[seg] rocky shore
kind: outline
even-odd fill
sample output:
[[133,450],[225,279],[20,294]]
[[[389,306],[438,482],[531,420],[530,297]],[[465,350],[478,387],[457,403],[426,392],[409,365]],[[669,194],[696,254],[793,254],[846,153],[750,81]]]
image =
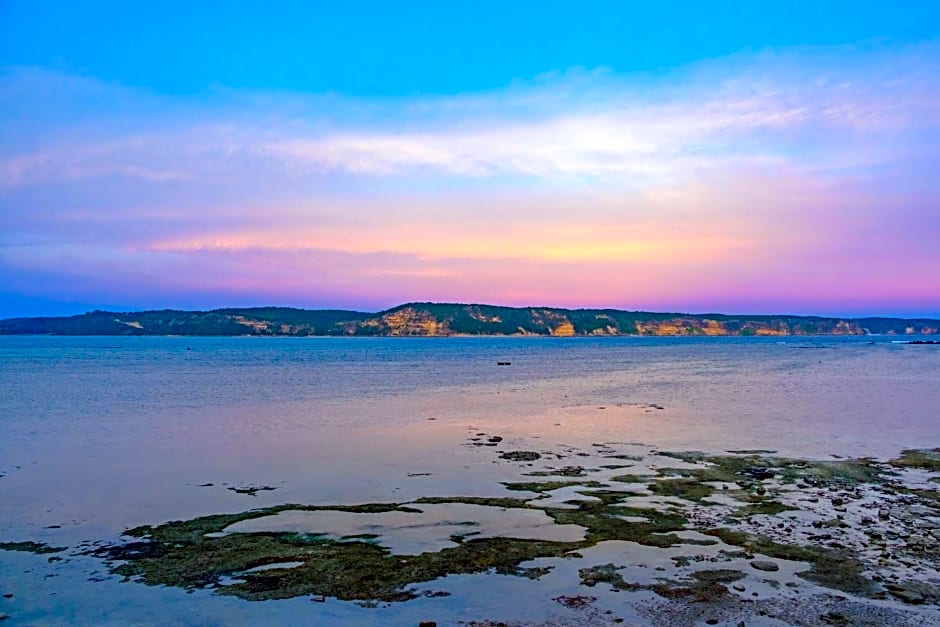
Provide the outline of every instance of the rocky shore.
[[322,505],[292,503],[129,529],[121,541],[88,543],[68,549],[31,542],[4,543],[0,549],[53,554],[50,561],[88,555],[103,560],[113,574],[144,584],[208,590],[252,601],[308,596],[314,601],[345,601],[371,606],[458,594],[447,586],[452,576],[517,577],[547,584],[546,594],[562,585],[567,594],[550,598],[589,624],[615,624],[622,621],[656,624],[732,624],[774,621],[785,624],[923,624],[940,619],[940,449],[905,450],[892,460],[852,459],[809,460],[781,457],[768,450],[737,450],[718,455],[653,450],[636,443],[597,443],[589,447],[511,448],[500,435],[473,430],[465,445],[491,457],[504,479],[491,496],[430,496],[406,502]]

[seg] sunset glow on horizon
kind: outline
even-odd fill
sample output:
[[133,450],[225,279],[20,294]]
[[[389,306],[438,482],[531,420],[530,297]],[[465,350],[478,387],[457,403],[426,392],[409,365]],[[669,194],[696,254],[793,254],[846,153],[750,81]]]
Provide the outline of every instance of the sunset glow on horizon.
[[[811,10],[770,9],[698,15],[692,3],[680,3],[661,14],[613,3],[591,8],[581,19],[541,14],[534,4],[505,16],[512,24],[492,25],[496,5],[434,13],[449,27],[429,30],[426,6],[399,7],[392,23],[377,4],[342,10],[300,3],[261,20],[247,10],[231,9],[225,35],[203,31],[218,16],[166,6],[159,15],[127,14],[117,5],[78,16],[64,3],[53,22],[26,2],[0,6],[0,265],[0,316],[76,313],[91,308],[198,308],[268,305],[378,310],[411,300],[707,312],[940,316],[940,38],[928,30],[940,15],[930,2],[896,11],[864,3],[835,3],[815,20],[841,21],[840,8],[857,16],[811,40],[797,26]],[[148,52],[121,30],[132,23],[143,40],[173,40],[187,52]],[[502,50],[501,58],[465,48],[485,40]],[[678,12],[689,22],[670,35],[663,24]],[[639,32],[663,27],[658,45]],[[767,20],[785,34],[772,40]]]

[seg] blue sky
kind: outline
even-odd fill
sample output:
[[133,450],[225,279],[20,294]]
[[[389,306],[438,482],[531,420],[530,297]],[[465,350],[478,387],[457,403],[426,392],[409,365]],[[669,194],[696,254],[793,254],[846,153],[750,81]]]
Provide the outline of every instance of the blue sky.
[[706,311],[940,315],[940,246],[940,181],[940,2],[678,2],[270,3],[39,3],[4,0],[0,2],[0,316],[75,313],[91,308],[201,307],[272,304],[377,309],[413,299]]
[[615,73],[657,73],[704,59],[790,47],[897,43],[935,38],[940,9],[936,2],[874,2],[870,1],[786,2],[524,2],[229,2],[28,2],[4,0],[0,9],[0,56],[5,64],[49,67],[169,94],[196,93],[218,83],[229,87],[309,92],[334,92],[362,96],[403,96],[484,91],[503,87],[511,82],[574,67],[606,68]]

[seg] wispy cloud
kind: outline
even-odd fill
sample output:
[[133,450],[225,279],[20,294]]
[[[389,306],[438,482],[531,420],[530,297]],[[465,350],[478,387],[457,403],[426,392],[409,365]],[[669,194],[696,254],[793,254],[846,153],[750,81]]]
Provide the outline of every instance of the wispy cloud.
[[[152,178],[236,176],[255,167],[274,174],[343,172],[369,176],[443,174],[461,177],[637,177],[640,181],[674,178],[715,169],[788,165],[829,170],[897,159],[897,150],[876,150],[887,134],[905,140],[907,134],[940,125],[940,80],[932,69],[940,56],[935,45],[900,52],[844,51],[840,57],[815,59],[812,54],[715,62],[681,72],[670,82],[578,72],[514,86],[502,93],[373,103],[293,96],[242,94],[218,90],[193,103],[155,104],[144,94],[117,88],[116,118],[132,118],[136,106],[146,117],[122,133],[106,120],[92,121],[80,141],[58,142],[56,136],[37,138],[43,150],[6,154],[0,168],[0,184],[21,185],[59,178],[118,176]],[[32,88],[45,98],[63,97],[61,116],[68,118],[72,99],[100,101],[110,86],[42,73],[37,77],[23,72],[5,76],[2,92],[23,99],[37,96],[23,91],[41,78],[62,88],[46,84]],[[206,101],[212,102],[216,115],[207,114]],[[859,151],[859,142],[871,150]]]
[[[808,50],[714,60],[660,76],[618,76],[602,71],[573,71],[522,81],[491,93],[378,100],[214,89],[196,97],[170,98],[85,78],[26,68],[6,70],[0,81],[0,279],[34,271],[72,277],[49,285],[48,290],[92,284],[103,272],[122,277],[116,293],[150,281],[154,290],[198,292],[198,286],[231,294],[267,294],[287,303],[295,293],[318,292],[327,300],[367,293],[372,302],[425,298],[680,306],[682,294],[761,295],[770,302],[774,291],[797,303],[801,290],[849,297],[840,279],[865,264],[871,250],[891,251],[876,275],[854,276],[854,290],[908,298],[918,288],[928,301],[940,303],[940,286],[924,283],[924,264],[938,265],[940,187],[933,172],[940,157],[940,44],[905,49]],[[101,299],[114,303],[121,294],[108,292]]]

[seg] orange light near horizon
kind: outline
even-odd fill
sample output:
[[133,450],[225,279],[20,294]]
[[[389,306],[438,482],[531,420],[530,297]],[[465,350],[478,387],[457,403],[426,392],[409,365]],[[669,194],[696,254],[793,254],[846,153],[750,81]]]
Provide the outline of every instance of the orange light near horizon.
[[489,260],[520,259],[549,263],[575,263],[586,262],[609,263],[649,263],[698,264],[724,261],[744,252],[756,252],[758,244],[740,235],[712,233],[671,232],[667,229],[627,229],[614,225],[583,227],[513,227],[487,233],[479,228],[471,231],[422,225],[404,225],[381,230],[329,229],[285,232],[280,231],[221,233],[185,239],[160,241],[149,245],[146,249],[156,252],[245,252],[254,250],[284,252],[314,250],[358,255],[391,254],[408,256],[431,262],[459,259]]

